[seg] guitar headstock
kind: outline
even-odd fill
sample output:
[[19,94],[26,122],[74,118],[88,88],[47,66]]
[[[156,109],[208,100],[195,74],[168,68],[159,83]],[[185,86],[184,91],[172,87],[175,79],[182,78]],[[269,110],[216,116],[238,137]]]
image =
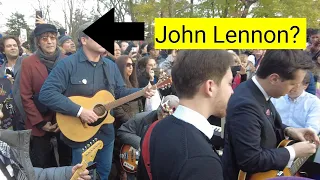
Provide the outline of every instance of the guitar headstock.
[[90,162],[94,160],[96,155],[97,151],[103,148],[103,142],[101,140],[97,140],[96,137],[93,141],[84,148],[82,149],[83,151],[82,156],[82,160],[87,161],[85,162]]
[[172,83],[172,78],[169,76],[164,76],[166,77],[162,77],[161,80],[160,78],[157,84],[154,85],[157,87],[157,89],[159,88],[163,89],[170,88]]

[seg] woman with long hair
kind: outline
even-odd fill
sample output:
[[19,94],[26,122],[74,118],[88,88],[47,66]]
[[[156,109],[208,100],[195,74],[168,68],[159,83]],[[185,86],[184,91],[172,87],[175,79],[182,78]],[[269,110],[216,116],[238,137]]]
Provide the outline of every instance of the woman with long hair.
[[[125,55],[121,55],[116,61],[116,65],[117,63],[120,72],[125,83],[127,88],[137,88],[138,86],[138,82],[136,74],[135,66],[132,60],[129,56]],[[125,122],[131,118],[136,114],[140,112],[139,100],[135,100],[130,102],[129,102],[122,105],[114,109],[114,113],[116,121],[116,122],[121,124]]]
[[[115,62],[117,65],[127,88],[137,88],[138,86],[138,82],[135,69],[135,66],[130,56],[126,55],[121,55],[123,56],[119,56]],[[130,119],[132,118],[142,109],[140,100],[136,98],[136,100],[131,101],[113,109],[114,113],[115,121],[115,129],[117,130],[122,124],[126,122]],[[117,170],[117,174],[115,178],[118,179],[122,180],[126,179],[131,175],[125,173],[121,167],[120,162],[119,155],[122,144],[116,136],[115,143],[114,152],[114,156],[115,164]],[[113,178],[108,177],[111,179]]]
[[140,89],[142,87],[143,87],[147,86],[149,83],[149,81],[152,85],[156,83],[157,81],[154,73],[154,69],[157,66],[156,61],[148,56],[141,58],[137,63],[137,75]]

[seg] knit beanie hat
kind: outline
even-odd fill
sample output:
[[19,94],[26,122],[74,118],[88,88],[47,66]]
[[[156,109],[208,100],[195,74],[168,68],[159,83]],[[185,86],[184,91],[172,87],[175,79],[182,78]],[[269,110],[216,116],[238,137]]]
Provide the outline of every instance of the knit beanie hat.
[[64,42],[70,39],[73,39],[69,36],[66,35],[62,36],[59,40],[59,46],[62,46]]
[[35,37],[37,37],[44,33],[48,32],[52,32],[57,33],[57,29],[54,25],[48,24],[38,24],[35,29],[34,32]]

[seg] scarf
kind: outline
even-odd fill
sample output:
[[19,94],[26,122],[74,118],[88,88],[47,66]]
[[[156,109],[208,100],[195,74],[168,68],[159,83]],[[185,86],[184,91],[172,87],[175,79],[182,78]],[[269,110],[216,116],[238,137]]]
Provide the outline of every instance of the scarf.
[[40,58],[41,63],[43,63],[47,68],[48,72],[52,72],[51,71],[56,63],[58,59],[59,60],[61,58],[62,54],[59,48],[57,46],[57,48],[54,54],[50,56],[51,55],[46,55],[40,48],[36,51],[36,55]]

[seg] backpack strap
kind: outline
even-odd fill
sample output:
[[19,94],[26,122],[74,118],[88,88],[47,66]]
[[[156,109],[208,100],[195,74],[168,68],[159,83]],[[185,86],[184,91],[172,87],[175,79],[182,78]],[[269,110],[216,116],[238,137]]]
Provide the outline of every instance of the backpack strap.
[[146,170],[148,174],[150,180],[152,180],[151,168],[150,155],[150,139],[152,131],[155,126],[159,121],[159,119],[152,124],[151,125],[148,129],[143,140],[142,145],[142,156]]

